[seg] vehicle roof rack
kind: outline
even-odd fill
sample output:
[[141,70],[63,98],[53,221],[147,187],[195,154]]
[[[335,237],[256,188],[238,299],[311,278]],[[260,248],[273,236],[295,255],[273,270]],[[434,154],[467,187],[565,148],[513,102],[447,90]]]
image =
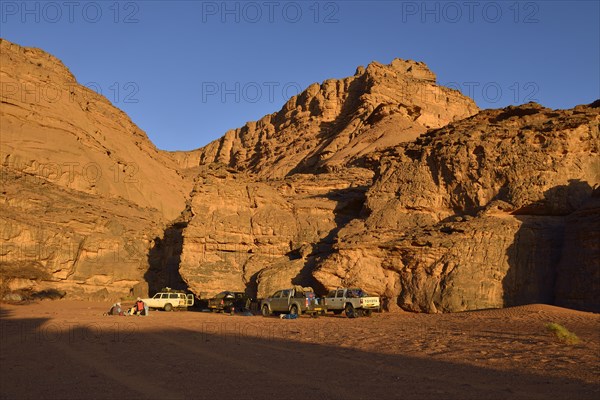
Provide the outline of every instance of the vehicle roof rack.
[[293,286],[294,290],[298,291],[307,292],[314,292],[313,288],[311,287],[304,287],[300,285],[295,285]]
[[169,287],[165,287],[158,291],[158,292],[179,293],[185,293],[185,291],[183,290],[179,290],[173,289]]

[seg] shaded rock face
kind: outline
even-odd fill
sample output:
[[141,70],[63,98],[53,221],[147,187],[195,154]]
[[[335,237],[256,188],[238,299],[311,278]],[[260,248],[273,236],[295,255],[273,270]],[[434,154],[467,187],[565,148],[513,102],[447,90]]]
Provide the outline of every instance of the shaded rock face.
[[561,259],[557,268],[555,302],[559,306],[597,312],[600,310],[600,191],[597,187],[590,199],[575,212],[567,216],[566,221]]
[[374,62],[366,68],[358,69],[355,76],[338,80],[332,79],[308,87],[304,92],[291,98],[279,112],[264,117],[256,122],[250,122],[238,129],[229,131],[220,139],[195,152],[174,154],[178,161],[185,167],[216,162],[263,177],[279,178],[296,173],[311,173],[336,170],[367,154],[414,139],[429,128],[439,128],[450,122],[473,115],[478,109],[474,102],[457,91],[435,85],[435,75],[422,63],[397,59],[387,66]]
[[[367,194],[364,211],[369,217],[352,221],[338,233],[338,241],[331,256],[320,264],[314,276],[323,286],[358,285],[388,298],[391,302],[407,310],[430,312],[458,311],[539,302],[582,303],[597,295],[598,244],[591,239],[582,250],[574,242],[581,231],[572,224],[584,215],[589,218],[587,228],[593,232],[598,231],[596,208],[586,205],[600,181],[599,128],[598,108],[579,106],[572,110],[554,111],[532,104],[519,107],[484,111],[475,116],[428,133],[382,157],[381,170]],[[578,255],[573,258],[564,256],[570,252]],[[595,278],[586,282],[584,276]]]

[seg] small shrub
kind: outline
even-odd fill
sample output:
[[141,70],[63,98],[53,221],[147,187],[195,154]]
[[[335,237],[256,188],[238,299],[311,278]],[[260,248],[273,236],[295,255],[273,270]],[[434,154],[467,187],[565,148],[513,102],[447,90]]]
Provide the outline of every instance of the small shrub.
[[546,325],[547,330],[553,333],[559,341],[570,345],[575,344],[579,344],[580,340],[577,335],[571,332],[566,328],[559,324],[555,323],[550,323]]

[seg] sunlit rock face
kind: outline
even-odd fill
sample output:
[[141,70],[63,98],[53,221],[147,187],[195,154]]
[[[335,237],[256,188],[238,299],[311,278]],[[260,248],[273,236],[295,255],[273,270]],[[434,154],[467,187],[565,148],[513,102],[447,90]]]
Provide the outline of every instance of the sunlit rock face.
[[325,286],[359,285],[383,296],[406,310],[432,312],[458,311],[532,303],[558,303],[584,309],[598,309],[598,283],[598,185],[600,181],[599,132],[599,109],[593,105],[558,111],[547,109],[534,103],[516,107],[483,111],[472,117],[429,132],[415,141],[386,152],[381,156],[380,171],[367,193],[363,213],[368,217],[356,219],[339,231],[333,253],[320,265],[313,275]]
[[373,62],[350,77],[316,83],[288,101],[281,110],[226,133],[222,138],[195,151],[169,152],[157,150],[142,131],[104,97],[80,85],[60,60],[38,49],[23,48],[2,39],[0,58],[1,103],[0,150],[2,189],[0,193],[0,295],[33,294],[57,297],[104,299],[154,292],[165,286],[189,290],[204,298],[224,290],[244,290],[259,298],[290,285],[312,286],[319,293],[338,286],[358,286],[383,297],[385,307],[422,312],[449,312],[543,302],[599,312],[599,116],[598,102],[568,110],[550,110],[533,103],[504,109],[480,111],[470,98],[436,84],[435,75],[422,63],[396,59],[389,66]]
[[0,156],[2,189],[0,196],[1,243],[0,247],[1,291],[31,293],[56,291],[55,297],[107,298],[147,289],[148,255],[155,239],[162,236],[163,226],[170,220],[178,216],[184,208],[193,180],[184,178],[175,159],[168,153],[157,150],[144,133],[132,123],[128,116],[114,106],[104,97],[82,86],[59,60],[39,49],[25,48],[0,39],[1,122],[0,127]]

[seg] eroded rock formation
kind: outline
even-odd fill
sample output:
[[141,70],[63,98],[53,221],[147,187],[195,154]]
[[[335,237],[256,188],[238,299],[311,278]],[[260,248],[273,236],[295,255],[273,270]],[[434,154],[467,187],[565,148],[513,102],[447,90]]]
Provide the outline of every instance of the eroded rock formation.
[[359,68],[353,77],[310,85],[304,92],[288,101],[281,111],[226,133],[224,137],[197,151],[173,154],[182,166],[219,164],[232,170],[219,178],[213,173],[201,176],[191,197],[193,218],[185,231],[181,275],[195,292],[210,295],[229,285],[239,290],[246,287],[263,297],[279,287],[293,284],[320,285],[310,275],[318,262],[329,254],[338,230],[350,220],[359,216],[365,192],[371,183],[372,171],[362,168],[377,161],[363,159],[381,150],[413,139],[431,127],[438,127],[473,114],[478,110],[472,100],[453,90],[437,86],[434,74],[422,63],[396,59],[389,65],[373,63],[366,68]]
[[216,162],[266,178],[279,178],[296,173],[313,173],[337,170],[364,155],[414,139],[429,128],[437,128],[474,114],[479,110],[474,102],[457,91],[436,85],[436,76],[422,63],[396,59],[389,66],[373,62],[366,68],[359,68],[354,76],[342,79],[332,79],[313,84],[300,94],[291,98],[279,112],[264,117],[258,121],[248,123],[241,128],[229,131],[220,139],[202,148],[192,156],[179,155],[179,159],[187,166],[192,166],[196,160],[201,164]]
[[0,149],[0,160],[4,167],[48,180],[62,187],[109,198],[122,198],[140,206],[158,209],[168,219],[175,219],[185,207],[185,201],[191,189],[191,181],[186,181],[178,171],[177,164],[168,152],[159,151],[125,113],[112,105],[108,99],[78,83],[66,67],[56,58],[39,49],[25,48],[0,39],[0,62],[2,137]]
[[155,238],[162,236],[161,215],[156,209],[144,208],[121,199],[109,199],[65,188],[41,178],[2,167],[2,190],[0,194],[0,219],[2,226],[0,230],[0,292],[53,297],[87,298],[100,300],[130,295],[130,289],[138,296],[148,291],[145,276],[148,267],[148,255]]
[[143,132],[105,98],[79,85],[59,60],[41,51],[1,41],[1,203],[0,294],[20,291],[83,298],[108,298],[159,290],[163,285],[189,289],[204,298],[223,290],[245,290],[260,297],[295,283],[322,291],[342,285],[357,285],[384,298],[386,307],[422,312],[448,312],[542,302],[600,312],[600,210],[599,103],[567,110],[550,110],[535,104],[479,112],[473,101],[456,91],[435,85],[435,75],[422,63],[401,60],[359,68],[354,76],[313,85],[288,101],[280,111],[229,132],[206,147],[188,152],[164,152],[156,149]]
[[247,288],[261,296],[268,295],[278,287],[288,286],[294,282],[306,284],[316,284],[310,274],[318,259],[328,254],[338,228],[359,213],[364,200],[364,193],[373,176],[370,171],[358,168],[346,171],[344,180],[335,174],[307,175],[299,174],[280,180],[261,181],[249,174],[237,172],[226,167],[213,164],[203,170],[197,180],[188,209],[192,216],[184,232],[184,242],[181,260],[180,273],[194,292],[203,296],[212,296],[227,287],[231,290],[243,290]]
[[0,206],[1,241],[0,246],[0,292],[49,293],[55,289],[60,296],[103,298],[125,295],[133,288],[140,294],[147,290],[149,279],[145,277],[149,262],[149,253],[155,246],[155,241],[163,236],[163,228],[185,208],[185,201],[194,181],[187,179],[169,153],[158,151],[142,131],[104,97],[80,85],[66,67],[56,58],[38,49],[25,48],[0,39],[0,81],[1,85],[0,132],[0,169],[2,187]]
[[[314,276],[325,286],[358,285],[389,298],[391,302],[407,310],[431,312],[468,310],[539,302],[552,303],[556,300],[574,304],[579,299],[598,298],[598,243],[591,244],[598,231],[598,209],[588,205],[594,188],[600,183],[599,130],[600,115],[597,107],[579,106],[572,110],[554,111],[532,103],[518,107],[483,111],[475,116],[423,135],[414,142],[399,147],[382,157],[380,172],[368,192],[364,211],[369,217],[353,221],[338,233],[338,242],[332,255],[320,265]],[[581,225],[587,234],[574,227],[573,221],[581,221],[584,214],[587,222]],[[573,243],[579,235],[592,238],[580,244]],[[586,284],[583,276],[591,278]]]

